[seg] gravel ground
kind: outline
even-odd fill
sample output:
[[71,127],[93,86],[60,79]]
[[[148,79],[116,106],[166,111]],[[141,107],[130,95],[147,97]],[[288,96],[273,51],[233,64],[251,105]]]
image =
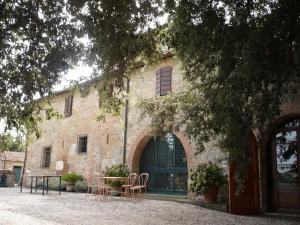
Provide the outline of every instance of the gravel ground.
[[85,194],[71,193],[63,193],[60,197],[56,191],[44,196],[40,194],[30,194],[28,189],[25,189],[23,193],[19,193],[19,188],[0,188],[0,225],[53,225],[62,224],[66,225],[70,224],[87,225],[133,225],[137,224],[142,225],[165,225],[169,224],[180,225],[207,225],[212,224],[221,225],[234,224],[265,225],[270,224],[274,225],[283,224],[295,224],[299,225],[300,221],[289,221],[267,218],[261,216],[257,217],[238,216],[207,209],[193,205],[168,201],[149,200],[143,199],[125,200],[117,198],[108,200],[85,199]]

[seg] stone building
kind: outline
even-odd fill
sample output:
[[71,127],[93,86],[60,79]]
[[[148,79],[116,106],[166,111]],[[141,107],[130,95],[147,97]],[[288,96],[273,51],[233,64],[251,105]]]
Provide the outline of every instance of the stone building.
[[[180,61],[174,57],[167,57],[154,65],[145,65],[138,68],[130,77],[128,111],[124,110],[124,121],[127,114],[127,125],[125,129],[117,119],[111,117],[107,119],[105,123],[96,121],[98,106],[98,90],[92,89],[86,97],[81,97],[79,93],[66,90],[57,93],[50,99],[55,110],[65,116],[61,119],[44,120],[40,125],[42,136],[38,139],[33,139],[28,147],[28,160],[26,166],[26,175],[31,173],[48,174],[56,174],[56,164],[60,161],[64,162],[63,173],[74,172],[85,175],[89,173],[98,172],[111,165],[124,162],[136,173],[147,171],[150,175],[149,189],[155,192],[173,194],[188,194],[188,179],[190,171],[202,162],[214,161],[219,163],[224,161],[225,156],[213,143],[209,143],[209,150],[199,155],[195,155],[195,148],[182,131],[175,130],[164,139],[151,137],[150,122],[149,118],[141,119],[136,103],[138,98],[151,98],[157,95],[165,95],[168,91],[179,92],[184,88],[184,84]],[[238,196],[234,194],[236,186],[232,178],[234,168],[230,168],[229,197],[230,212],[235,213],[256,213],[260,211],[296,211],[300,209],[299,153],[299,144],[300,111],[299,98],[282,106],[282,116],[274,122],[274,127],[270,128],[270,136],[266,138],[266,147],[264,151],[258,152],[256,145],[255,131],[251,139],[251,144],[249,148],[252,158],[252,164],[249,168],[248,181],[245,187],[245,192]],[[279,136],[289,140],[282,151],[289,151],[289,145],[296,146],[285,163],[281,162],[282,156],[278,151],[277,140]],[[292,132],[289,137],[282,133],[285,128]],[[282,181],[281,177],[290,178]]]
[[12,186],[19,183],[22,172],[24,161],[25,154],[24,152],[20,152],[8,151],[9,152],[0,153],[0,175],[5,173],[8,177],[9,176],[7,180],[8,184],[8,186]]

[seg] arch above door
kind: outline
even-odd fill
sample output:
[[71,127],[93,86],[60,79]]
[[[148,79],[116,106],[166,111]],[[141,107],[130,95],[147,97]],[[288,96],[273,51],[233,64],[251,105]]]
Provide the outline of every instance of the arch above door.
[[[153,136],[152,134],[151,136],[151,128],[147,128],[137,137],[130,148],[130,152],[128,153],[127,162],[132,167],[132,171],[135,172],[139,173],[140,167],[140,160],[144,149],[146,145]],[[196,165],[196,161],[195,159],[193,150],[189,140],[182,132],[178,131],[173,131],[172,133],[177,137],[183,146],[186,155],[187,161],[188,170],[193,169]]]

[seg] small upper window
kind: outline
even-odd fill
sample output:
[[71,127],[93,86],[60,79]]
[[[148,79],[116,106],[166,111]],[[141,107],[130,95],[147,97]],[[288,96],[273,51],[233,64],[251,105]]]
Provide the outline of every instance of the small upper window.
[[51,167],[50,166],[51,158],[51,147],[44,147],[42,157],[42,167],[47,168]]
[[164,68],[160,68],[156,73],[156,95],[159,96],[167,95],[170,91],[171,93],[171,89],[172,71],[172,67],[162,67]]
[[88,136],[86,135],[82,136],[79,136],[78,143],[78,153],[83,153],[87,152],[87,148]]
[[73,99],[73,95],[71,95],[65,98],[65,105],[64,116],[66,117],[70,117],[72,114],[72,109]]

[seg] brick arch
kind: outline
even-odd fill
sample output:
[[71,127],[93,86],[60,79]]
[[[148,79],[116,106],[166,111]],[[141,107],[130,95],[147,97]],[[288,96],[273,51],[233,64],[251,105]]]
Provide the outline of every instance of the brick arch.
[[[130,152],[128,156],[128,162],[129,166],[131,166],[133,172],[139,173],[140,159],[146,145],[150,140],[153,136],[151,133],[151,129],[147,128],[137,137],[134,143],[130,149]],[[184,148],[185,154],[186,154],[188,171],[192,168],[193,168],[195,164],[194,155],[191,144],[190,144],[189,140],[182,132],[178,131],[173,131],[172,133],[179,139]]]

